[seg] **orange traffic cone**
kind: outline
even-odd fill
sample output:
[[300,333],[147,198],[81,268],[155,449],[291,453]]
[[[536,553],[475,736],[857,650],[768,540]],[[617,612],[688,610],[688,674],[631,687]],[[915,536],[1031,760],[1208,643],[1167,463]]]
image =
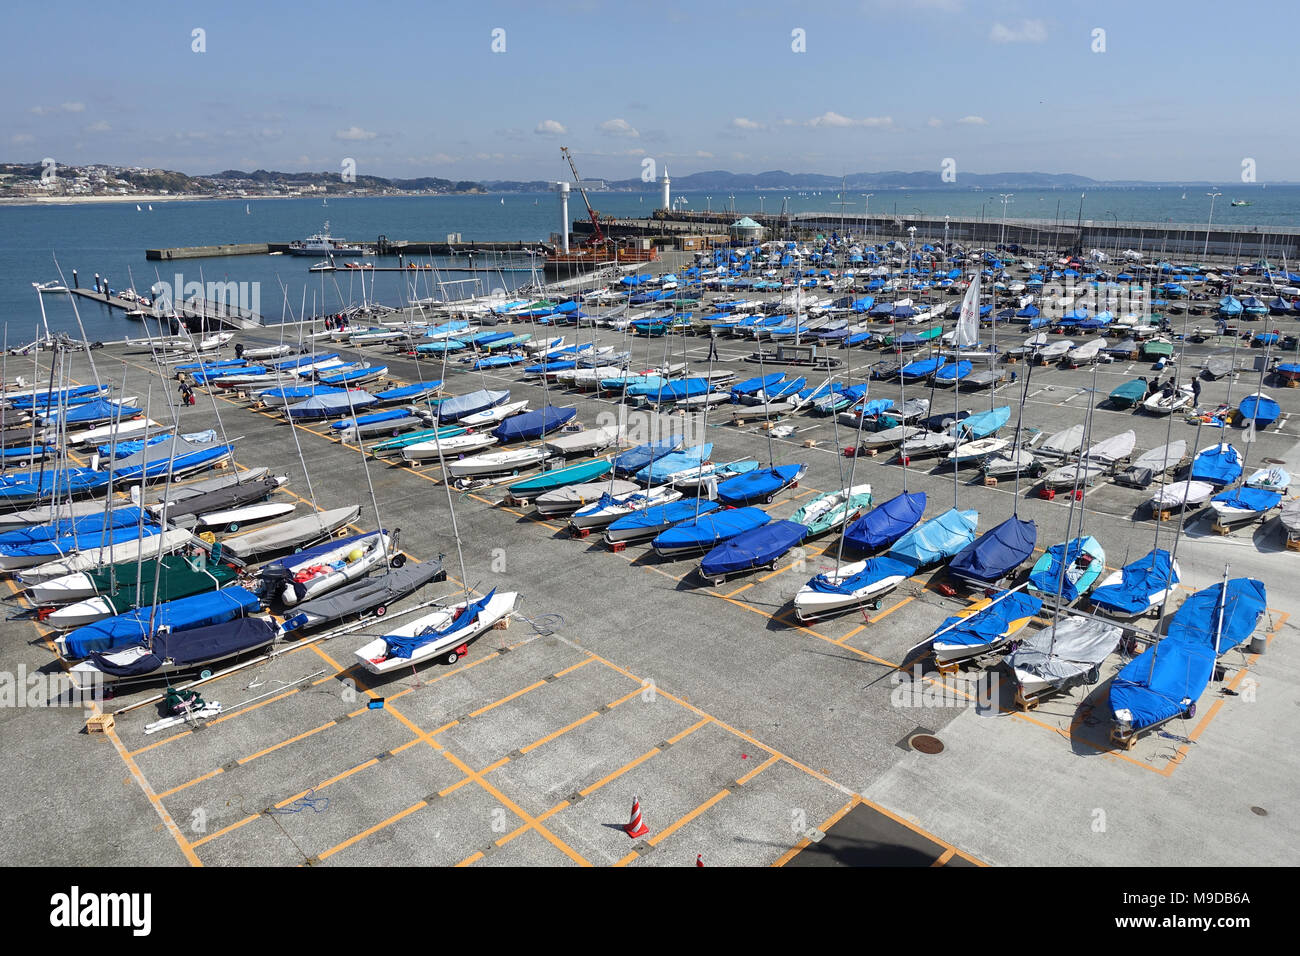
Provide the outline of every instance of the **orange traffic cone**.
[[704,865],[702,861],[702,854],[697,854],[696,867],[703,867]]
[[635,839],[643,836],[649,832],[649,828],[643,823],[639,801],[639,795],[633,799],[634,801],[629,822],[624,829],[628,836]]

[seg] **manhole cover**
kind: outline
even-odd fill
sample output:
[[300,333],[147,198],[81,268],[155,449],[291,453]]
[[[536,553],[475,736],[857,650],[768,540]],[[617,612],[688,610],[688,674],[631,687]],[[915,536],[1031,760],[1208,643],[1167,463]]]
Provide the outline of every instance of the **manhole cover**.
[[1256,806],[1252,806],[1250,809],[1255,815],[1263,817],[1268,815],[1268,811],[1261,807]]
[[1287,462],[1281,459],[1269,457],[1262,459],[1266,464],[1277,465],[1283,465]]
[[924,754],[931,755],[941,753],[944,749],[944,744],[937,737],[927,734],[917,734],[909,739],[910,746],[915,750]]

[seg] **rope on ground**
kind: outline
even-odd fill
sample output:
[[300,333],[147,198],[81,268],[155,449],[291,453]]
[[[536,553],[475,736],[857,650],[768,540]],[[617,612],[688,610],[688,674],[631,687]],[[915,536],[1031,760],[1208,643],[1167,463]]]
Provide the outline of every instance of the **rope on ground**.
[[542,614],[535,618],[530,618],[520,614],[515,614],[518,618],[529,625],[538,636],[551,636],[559,629],[564,626],[564,617],[558,613]]
[[327,809],[330,802],[328,797],[321,798],[313,797],[316,788],[312,788],[305,795],[282,808],[269,808],[265,812],[272,815],[281,814],[293,814],[309,809],[316,813],[320,813]]

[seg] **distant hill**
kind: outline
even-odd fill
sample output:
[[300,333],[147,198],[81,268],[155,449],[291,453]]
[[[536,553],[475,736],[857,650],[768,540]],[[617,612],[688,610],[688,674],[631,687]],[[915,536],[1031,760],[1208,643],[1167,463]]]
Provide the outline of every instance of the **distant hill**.
[[264,185],[280,184],[294,186],[316,185],[343,189],[356,188],[388,188],[409,191],[466,192],[484,189],[483,184],[473,181],[456,181],[435,177],[425,177],[409,179],[397,179],[357,174],[355,182],[343,183],[338,172],[289,172],[258,169],[253,171],[227,170],[197,178],[215,181],[245,180]]

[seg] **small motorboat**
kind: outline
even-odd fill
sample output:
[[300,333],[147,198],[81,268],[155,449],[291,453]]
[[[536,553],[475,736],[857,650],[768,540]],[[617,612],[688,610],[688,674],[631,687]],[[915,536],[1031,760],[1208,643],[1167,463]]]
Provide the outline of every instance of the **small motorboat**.
[[570,518],[569,524],[572,529],[581,530],[603,527],[622,517],[644,509],[677,501],[682,498],[682,492],[670,487],[649,488],[643,491],[637,485],[637,490],[625,495],[615,495],[609,492],[606,484],[606,490],[590,504],[576,509]]
[[1017,690],[1017,701],[1025,706],[1052,693],[1057,693],[1078,685],[1094,685],[1099,681],[1102,664],[1118,647],[1124,632],[1118,626],[1076,615],[1072,615],[1024,638],[1007,658],[1007,663]]
[[1087,593],[1105,569],[1105,552],[1095,537],[1090,535],[1052,546],[1040,557],[1031,570],[1027,587],[1032,592],[1053,600],[1058,594],[1064,604],[1071,604]]
[[[616,499],[641,491],[639,485],[635,482],[623,479],[611,479],[585,482],[563,486],[539,494],[533,499],[533,503],[539,514],[548,517],[566,515],[597,501],[606,493]],[[510,492],[513,496],[515,486],[511,485]]]
[[871,484],[861,484],[849,488],[821,494],[800,508],[791,516],[791,520],[807,527],[807,537],[815,537],[854,521],[872,505]]
[[405,461],[413,463],[450,458],[481,450],[497,443],[497,439],[493,434],[480,433],[466,434],[462,433],[438,438],[406,446],[401,449],[401,456]]
[[1220,527],[1229,528],[1260,519],[1281,503],[1282,492],[1260,488],[1241,487],[1221,492],[1213,497],[1209,503]]

